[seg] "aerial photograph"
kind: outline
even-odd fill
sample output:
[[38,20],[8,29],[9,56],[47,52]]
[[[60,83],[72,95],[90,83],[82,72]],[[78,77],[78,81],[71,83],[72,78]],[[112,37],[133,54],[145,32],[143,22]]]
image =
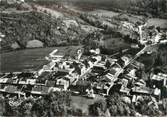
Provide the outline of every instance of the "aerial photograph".
[[122,117],[167,117],[167,0],[0,0],[0,117]]

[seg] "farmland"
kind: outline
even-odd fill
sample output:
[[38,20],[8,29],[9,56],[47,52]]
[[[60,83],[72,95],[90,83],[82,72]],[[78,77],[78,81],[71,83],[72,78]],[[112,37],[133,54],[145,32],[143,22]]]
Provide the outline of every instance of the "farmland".
[[45,56],[49,56],[47,55],[55,49],[59,49],[58,54],[63,54],[69,50],[68,47],[51,47],[49,48],[43,48],[29,49],[14,51],[6,53],[0,54],[0,72],[15,72],[20,71],[33,70],[37,70],[41,68],[44,64],[49,63],[47,62],[49,61],[45,60]]

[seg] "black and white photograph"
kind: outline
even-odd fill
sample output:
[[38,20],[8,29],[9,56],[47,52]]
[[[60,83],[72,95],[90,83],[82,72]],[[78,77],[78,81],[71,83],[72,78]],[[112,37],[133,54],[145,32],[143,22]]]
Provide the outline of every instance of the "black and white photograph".
[[0,117],[122,117],[167,117],[167,0],[0,0]]

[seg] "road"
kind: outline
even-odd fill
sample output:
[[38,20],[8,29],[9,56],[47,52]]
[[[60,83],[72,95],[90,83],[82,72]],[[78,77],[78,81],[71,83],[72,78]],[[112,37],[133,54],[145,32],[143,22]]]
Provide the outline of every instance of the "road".
[[134,56],[135,57],[131,59],[123,68],[124,69],[135,60],[145,52],[149,46],[146,46]]
[[[135,61],[133,60],[135,60],[143,54],[146,50],[152,46],[156,45],[154,44],[150,45],[147,45],[134,56],[134,58],[133,58],[125,65],[124,66],[120,71],[116,71],[118,72],[114,75],[114,78],[118,78],[119,75],[124,72],[124,69],[133,62]],[[109,92],[113,85],[112,82],[107,91],[107,95],[109,95]]]

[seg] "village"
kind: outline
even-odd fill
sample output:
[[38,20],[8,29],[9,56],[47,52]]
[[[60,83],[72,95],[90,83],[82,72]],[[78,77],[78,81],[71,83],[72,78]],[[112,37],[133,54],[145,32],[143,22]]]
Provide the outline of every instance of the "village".
[[[22,42],[22,36],[14,44],[13,37],[8,30],[13,28],[1,28],[3,29],[0,33],[0,42],[4,45],[8,43],[11,47],[3,46],[2,48],[12,49],[15,51],[19,51],[19,49],[30,49],[38,47],[41,48],[53,47],[52,51],[47,53],[47,56],[38,59],[40,60],[44,59],[46,64],[42,64],[39,69],[33,70],[29,69],[32,65],[26,64],[27,69],[14,72],[0,72],[0,105],[0,115],[12,116],[16,114],[15,110],[19,111],[23,111],[21,116],[26,115],[32,115],[31,112],[35,112],[39,116],[52,116],[51,113],[54,113],[53,116],[65,116],[71,115],[80,116],[102,116],[107,117],[120,115],[127,116],[135,116],[150,115],[150,113],[154,115],[167,115],[167,72],[161,68],[165,62],[156,59],[166,59],[166,52],[158,52],[160,47],[166,47],[167,43],[167,29],[163,27],[152,25],[148,25],[149,21],[143,18],[136,18],[136,16],[127,19],[128,15],[121,14],[114,17],[101,16],[97,13],[91,14],[75,12],[71,10],[66,11],[66,9],[60,5],[57,5],[59,10],[66,14],[64,16],[56,11],[36,4],[31,6],[32,8],[23,0],[13,1],[7,0],[8,4],[17,3],[20,9],[32,9],[27,11],[15,10],[19,13],[30,12],[29,15],[23,15],[22,20],[23,18],[33,14],[30,13],[34,10],[34,19],[43,18],[40,23],[35,26],[31,23],[29,26],[28,22],[32,17],[23,23],[25,30],[31,30],[29,35],[35,38],[34,40],[26,40]],[[2,15],[4,23],[9,20],[9,27],[13,19],[17,21],[15,17],[11,18],[7,15]],[[67,14],[74,14],[81,19],[61,18],[66,16]],[[152,63],[152,59],[149,59],[150,64],[139,59],[147,59],[145,55],[154,58],[154,53],[156,57]],[[63,52],[64,50],[58,49],[59,46],[64,46],[71,51]],[[38,36],[39,29],[44,30],[42,29],[47,28],[45,37],[45,31]],[[29,27],[31,25],[37,29],[35,33]],[[104,101],[107,106],[103,109]],[[10,43],[4,39],[8,39],[12,42]],[[44,25],[40,27],[37,26],[44,23]],[[19,28],[15,28],[17,33]],[[25,39],[30,37],[26,35]],[[110,41],[107,42],[108,36]],[[17,20],[20,24],[21,20]],[[47,21],[51,19],[51,23]],[[84,25],[83,21],[87,21]],[[91,27],[87,25],[91,23]],[[74,48],[70,46],[74,44]],[[35,12],[41,13],[40,15],[36,13]],[[35,22],[37,20],[31,20]],[[5,33],[5,29],[8,33]],[[51,35],[55,33],[57,35]],[[1,110],[5,111],[1,113]],[[34,44],[36,41],[37,45]],[[60,38],[60,40],[55,39]]]
[[[107,55],[101,54],[99,48],[89,50],[90,56],[83,55],[83,49],[78,48],[75,54],[75,58],[71,58],[69,55],[65,57],[61,55],[57,55],[58,50],[56,49],[49,54],[45,59],[46,59],[50,62],[42,68],[37,71],[27,72],[23,72],[5,73],[1,74],[0,83],[0,93],[3,98],[8,98],[10,106],[17,106],[21,104],[25,100],[28,98],[38,98],[49,94],[49,92],[53,92],[57,91],[59,92],[64,91],[71,92],[72,95],[85,96],[83,97],[93,99],[99,96],[104,97],[104,98],[116,92],[128,97],[132,103],[137,103],[144,95],[151,96],[151,100],[150,104],[153,104],[158,109],[158,105],[162,103],[161,99],[166,98],[167,90],[167,74],[159,72],[156,73],[153,71],[146,75],[144,80],[143,73],[145,68],[144,64],[136,60],[140,56],[145,53],[150,54],[150,50],[148,48],[161,42],[159,41],[161,37],[157,40],[159,33],[153,37],[150,37],[154,39],[145,40],[141,37],[139,37],[143,39],[140,43],[145,44],[144,46],[135,56],[128,54],[123,55],[116,58],[113,58]],[[166,40],[162,41],[162,44],[167,41]],[[150,44],[149,41],[153,41]]]

